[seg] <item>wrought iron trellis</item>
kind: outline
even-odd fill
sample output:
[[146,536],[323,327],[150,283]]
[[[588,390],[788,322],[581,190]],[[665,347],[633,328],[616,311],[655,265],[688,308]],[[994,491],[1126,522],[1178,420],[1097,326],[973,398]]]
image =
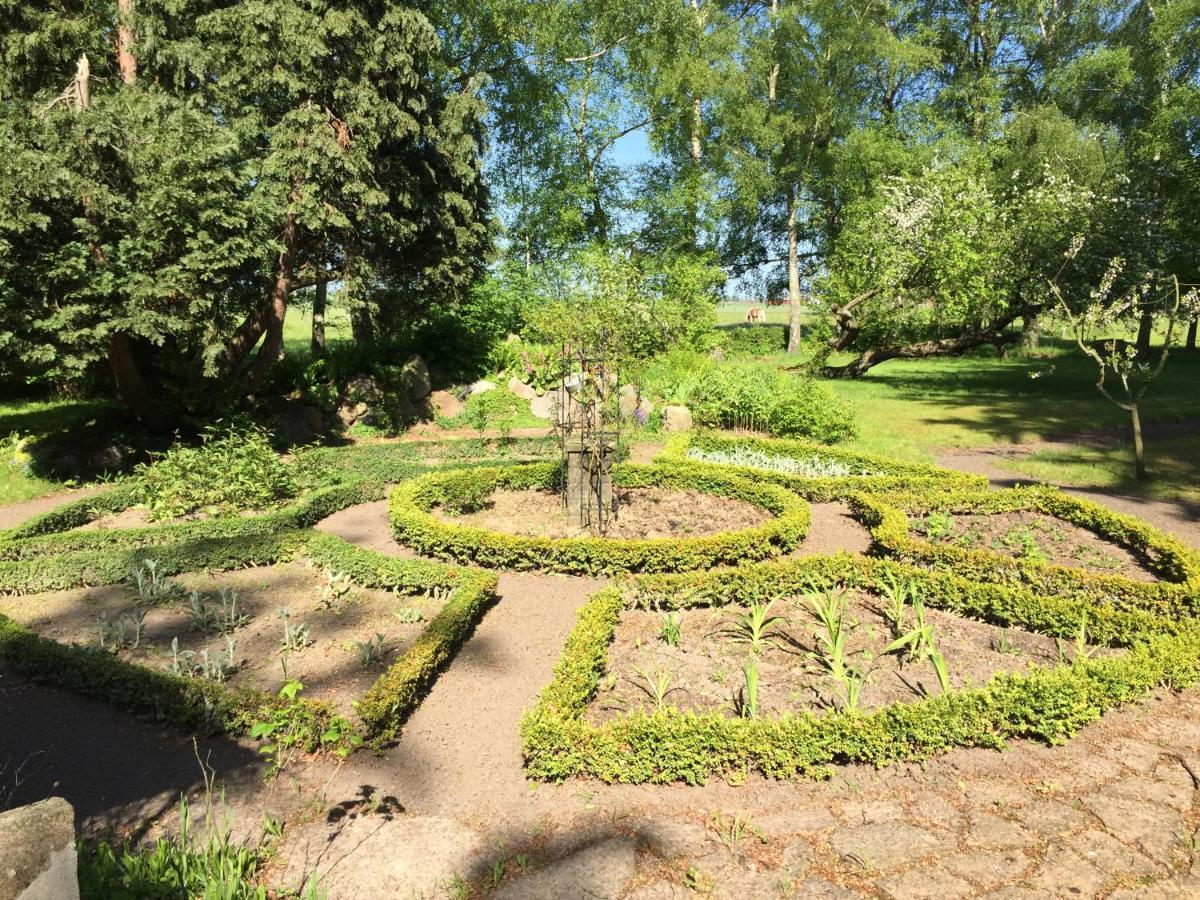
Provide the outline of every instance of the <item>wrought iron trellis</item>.
[[612,468],[620,448],[620,421],[616,400],[619,394],[619,373],[612,338],[604,331],[590,341],[564,341],[561,347],[555,428],[559,439],[561,456],[561,495],[564,512],[575,524],[603,534],[618,515],[618,504],[612,481]]

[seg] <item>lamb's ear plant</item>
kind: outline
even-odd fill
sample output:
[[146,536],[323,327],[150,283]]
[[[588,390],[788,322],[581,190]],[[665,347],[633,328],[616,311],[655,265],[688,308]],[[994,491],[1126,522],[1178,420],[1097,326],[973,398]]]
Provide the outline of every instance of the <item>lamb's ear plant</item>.
[[384,634],[377,633],[365,641],[356,642],[355,646],[361,656],[363,667],[368,668],[379,663],[383,656]]
[[292,625],[290,607],[284,606],[278,609],[278,617],[283,621],[283,634],[282,649],[287,653],[298,651],[312,643],[307,624]]
[[161,571],[159,561],[154,559],[146,559],[130,571],[128,581],[134,589],[140,604],[155,605],[169,602],[177,598],[183,591],[182,586],[170,579]]
[[210,606],[203,595],[198,590],[193,590],[189,593],[187,612],[191,629],[196,631],[207,632],[217,630],[219,616],[216,610]]
[[239,595],[235,591],[223,586],[218,593],[218,608],[217,624],[220,631],[224,633],[232,632],[249,621],[249,616],[240,612],[238,607]]

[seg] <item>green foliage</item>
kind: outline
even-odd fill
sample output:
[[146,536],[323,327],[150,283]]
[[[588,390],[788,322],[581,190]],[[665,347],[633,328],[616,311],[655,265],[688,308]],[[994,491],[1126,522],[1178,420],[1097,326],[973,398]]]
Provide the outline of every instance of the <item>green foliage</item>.
[[266,777],[273,777],[283,770],[296,753],[326,750],[343,759],[363,743],[362,738],[346,720],[337,715],[321,714],[321,708],[297,701],[304,687],[301,682],[289,679],[281,688],[278,695],[281,702],[273,707],[269,716],[253,723],[248,730],[251,738],[265,741],[258,751],[271,762]]
[[603,245],[594,245],[567,256],[547,270],[539,287],[540,305],[532,314],[531,332],[539,339],[556,346],[566,341],[589,343],[605,333],[621,358],[631,360],[645,359],[675,347],[702,348],[715,321],[716,291],[726,276],[708,257],[681,254],[669,257],[637,257]]
[[735,619],[727,630],[733,640],[746,644],[751,654],[760,655],[767,649],[786,639],[786,634],[779,629],[788,622],[784,616],[770,615],[771,603],[751,602],[748,611]]
[[678,647],[681,642],[681,622],[680,615],[676,612],[668,612],[663,615],[658,637],[668,646],[673,647]]
[[802,437],[825,443],[835,443],[853,436],[855,429],[851,409],[814,380],[781,372],[773,368],[754,365],[730,364],[711,369],[697,380],[690,393],[690,405],[698,423],[703,426],[760,430],[779,437]]
[[788,326],[784,325],[765,324],[761,325],[737,324],[716,327],[712,339],[714,347],[719,347],[729,356],[765,356],[782,352],[786,349],[788,341]]
[[260,428],[217,424],[205,429],[200,447],[177,446],[151,465],[140,466],[136,473],[138,502],[146,506],[152,519],[160,520],[177,518],[197,512],[219,515],[270,507],[280,500],[295,497],[300,487],[294,467],[282,461],[271,444],[270,435]]
[[528,403],[502,386],[491,390],[471,394],[467,399],[461,412],[453,419],[445,420],[442,424],[447,427],[452,427],[464,425],[477,429],[481,440],[485,432],[491,429],[499,430],[502,441],[507,439],[522,412],[528,412]]
[[192,897],[219,898],[223,900],[267,900],[268,891],[256,881],[265,858],[261,850],[234,842],[227,822],[217,816],[217,806],[209,796],[199,836],[194,832],[192,806],[181,796],[179,804],[179,833],[177,837],[159,837],[152,846],[135,849],[127,840],[118,850],[106,843],[82,839],[78,845],[80,897],[89,900],[170,900]]

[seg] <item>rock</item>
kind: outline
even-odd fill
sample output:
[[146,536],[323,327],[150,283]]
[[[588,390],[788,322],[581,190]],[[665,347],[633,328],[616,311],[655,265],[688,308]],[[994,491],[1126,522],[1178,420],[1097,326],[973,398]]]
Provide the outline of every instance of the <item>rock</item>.
[[523,382],[514,376],[508,380],[506,387],[513,394],[520,398],[531,402],[538,398],[537,391],[531,386]]
[[362,402],[370,406],[378,405],[383,401],[384,391],[380,383],[374,376],[360,375],[350,379],[347,383],[343,394],[345,402],[352,403]]
[[557,900],[570,897],[615,898],[622,894],[625,883],[635,874],[635,841],[626,837],[615,837],[601,843],[588,846],[527,875],[516,878],[491,895],[496,900]]
[[369,409],[368,404],[361,402],[345,404],[338,409],[337,414],[339,419],[345,427],[349,427],[361,419],[368,413]]
[[701,854],[705,847],[707,836],[706,830],[700,825],[678,822],[650,820],[644,823],[638,828],[638,837],[646,847],[665,859],[671,859],[679,857],[693,857]]
[[79,900],[73,807],[62,798],[54,797],[43,801],[0,813],[0,900]]
[[556,393],[552,392],[536,397],[530,401],[530,405],[531,413],[536,417],[541,419],[550,420],[554,419],[558,406]]
[[974,892],[972,886],[962,879],[943,870],[922,868],[908,871],[879,881],[877,886],[885,896],[894,900],[951,900],[969,896]]
[[497,385],[495,383],[485,379],[481,379],[470,385],[467,392],[470,395],[480,394],[497,389]]
[[475,831],[448,818],[432,816],[408,816],[360,815],[332,823],[322,820],[301,827],[281,848],[282,873],[276,881],[289,888],[298,888],[314,875],[329,898],[363,896],[364,873],[370,873],[371,888],[368,894],[375,897],[436,897],[454,877],[468,877],[473,867],[479,866],[486,844]]
[[663,430],[667,432],[674,432],[691,430],[693,426],[693,420],[689,409],[682,405],[670,405],[663,408],[664,418]]
[[459,415],[464,407],[464,402],[450,392],[442,389],[431,393],[429,399],[433,409],[438,416],[446,418],[453,418]]
[[323,411],[318,407],[299,403],[289,402],[281,408],[275,418],[274,431],[276,442],[288,447],[301,446],[318,441],[322,436],[325,424]]
[[432,388],[429,370],[423,358],[419,356],[413,356],[404,365],[401,371],[401,376],[409,399],[415,403],[423,400],[430,395]]
[[641,402],[638,388],[634,385],[630,384],[624,384],[619,387],[618,405],[619,413],[622,417],[627,419],[633,417]]
[[945,844],[945,839],[925,829],[901,822],[881,822],[857,827],[836,830],[830,838],[830,844],[841,856],[860,861],[864,864],[877,869],[886,869],[914,862]]
[[956,875],[989,887],[999,882],[1013,879],[1021,875],[1029,865],[1030,861],[1018,850],[994,851],[975,850],[970,852],[951,855],[942,860],[941,864]]

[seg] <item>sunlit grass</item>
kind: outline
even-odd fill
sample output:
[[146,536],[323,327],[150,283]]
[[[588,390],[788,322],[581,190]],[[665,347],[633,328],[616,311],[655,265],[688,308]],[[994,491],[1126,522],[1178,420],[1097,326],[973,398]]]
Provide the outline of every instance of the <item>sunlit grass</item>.
[[8,504],[35,498],[62,488],[66,484],[29,473],[22,459],[14,458],[9,438],[14,435],[34,439],[69,428],[85,421],[103,410],[106,404],[89,401],[58,399],[42,401],[0,401],[0,445],[5,451],[0,457],[0,504]]

